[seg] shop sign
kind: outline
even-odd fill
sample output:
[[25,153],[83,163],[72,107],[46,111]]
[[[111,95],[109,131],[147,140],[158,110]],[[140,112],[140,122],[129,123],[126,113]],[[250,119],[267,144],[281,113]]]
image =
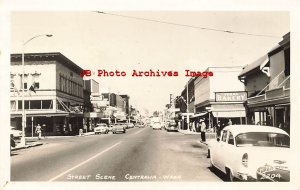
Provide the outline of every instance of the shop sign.
[[215,101],[218,102],[243,102],[247,100],[247,92],[243,91],[240,91],[236,92],[215,92]]

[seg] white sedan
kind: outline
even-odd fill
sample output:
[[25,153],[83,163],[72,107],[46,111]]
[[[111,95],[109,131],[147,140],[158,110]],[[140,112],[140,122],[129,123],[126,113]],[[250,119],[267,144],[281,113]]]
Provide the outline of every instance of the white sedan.
[[15,139],[20,139],[21,138],[23,133],[22,132],[21,130],[17,130],[15,127],[11,127],[11,132],[10,133],[13,137]]
[[160,122],[155,122],[152,124],[152,128],[153,130],[157,129],[161,130],[162,128],[162,126]]
[[108,126],[104,123],[99,123],[101,124],[97,124],[97,125],[94,129],[94,133],[97,134],[106,134],[110,131],[109,130]]
[[208,148],[208,156],[210,160],[212,168],[216,168],[225,173],[228,181],[240,180],[247,181],[290,181],[290,175],[289,161],[290,153],[290,137],[286,132],[278,128],[268,126],[250,125],[232,125],[226,127],[222,130],[220,138],[215,141],[210,141]]

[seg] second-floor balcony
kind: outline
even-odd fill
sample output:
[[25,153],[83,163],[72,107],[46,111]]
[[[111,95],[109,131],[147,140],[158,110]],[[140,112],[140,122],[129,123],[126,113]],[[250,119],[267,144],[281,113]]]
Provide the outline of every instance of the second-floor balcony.
[[[273,79],[262,91],[255,96],[247,99],[247,103],[250,105],[252,104],[256,104],[264,102],[269,101],[269,102],[273,100],[275,101],[279,101],[280,99],[284,99],[289,101],[290,97],[290,76],[283,78],[284,72],[281,72],[278,76]],[[281,80],[277,80],[280,78],[281,78]],[[261,93],[265,92],[264,93],[264,94]]]

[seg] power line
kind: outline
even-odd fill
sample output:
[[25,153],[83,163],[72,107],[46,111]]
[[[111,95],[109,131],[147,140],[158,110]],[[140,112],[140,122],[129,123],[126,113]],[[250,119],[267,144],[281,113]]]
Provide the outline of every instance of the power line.
[[132,19],[145,21],[158,23],[163,24],[173,25],[183,27],[193,28],[196,29],[212,31],[219,32],[227,33],[232,34],[246,35],[251,36],[265,37],[272,38],[280,38],[281,36],[268,35],[258,34],[249,33],[239,32],[228,30],[217,29],[204,27],[194,26],[192,25],[182,24],[170,22],[158,20],[144,18],[131,16],[117,14],[100,11],[95,11],[100,14],[105,14],[107,15],[120,17]]

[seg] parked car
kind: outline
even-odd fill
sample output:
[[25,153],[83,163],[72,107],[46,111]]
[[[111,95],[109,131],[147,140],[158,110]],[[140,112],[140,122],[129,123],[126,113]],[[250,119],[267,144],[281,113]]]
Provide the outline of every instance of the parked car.
[[126,133],[126,126],[128,126],[124,123],[115,123],[117,124],[113,125],[112,129],[112,133],[114,134],[119,132]]
[[210,160],[212,168],[216,168],[225,173],[228,181],[240,180],[247,181],[290,181],[290,175],[289,161],[290,153],[290,137],[286,132],[278,128],[268,126],[250,125],[231,125],[224,128],[221,132],[221,136],[215,141],[210,142],[208,148],[208,156]]
[[134,126],[141,128],[145,127],[145,124],[141,122],[139,122]]
[[16,139],[14,140],[19,139],[21,138],[23,133],[22,132],[21,130],[17,130],[15,127],[11,127],[11,131],[10,134],[12,135],[13,139]]
[[110,131],[109,130],[108,126],[104,123],[100,123],[99,125],[98,123],[94,129],[94,133],[97,134],[106,134]]
[[166,129],[169,133],[169,131],[174,131],[178,132],[178,126],[175,121],[170,121],[166,127]]
[[108,128],[110,132],[111,132],[114,124],[109,124]]
[[128,128],[134,128],[134,124],[132,123],[127,123]]
[[152,129],[154,130],[158,129],[161,130],[162,128],[162,126],[160,122],[154,122],[152,125]]

